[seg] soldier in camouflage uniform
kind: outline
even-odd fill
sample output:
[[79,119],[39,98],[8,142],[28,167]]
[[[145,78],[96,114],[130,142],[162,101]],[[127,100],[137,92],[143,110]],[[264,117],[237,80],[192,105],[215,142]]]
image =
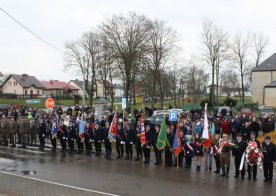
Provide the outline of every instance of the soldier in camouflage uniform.
[[10,120],[10,127],[9,131],[10,141],[11,147],[16,147],[15,143],[15,139],[16,133],[18,129],[18,125],[17,120],[16,122],[13,116]]
[[3,114],[1,122],[2,130],[2,135],[1,139],[3,143],[4,146],[8,146],[8,136],[9,124],[5,116]]

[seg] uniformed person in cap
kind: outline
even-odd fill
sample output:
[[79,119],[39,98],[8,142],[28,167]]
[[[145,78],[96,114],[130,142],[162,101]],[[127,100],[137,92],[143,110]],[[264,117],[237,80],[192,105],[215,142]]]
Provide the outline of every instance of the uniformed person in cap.
[[147,125],[145,131],[146,138],[146,142],[143,146],[144,158],[145,158],[144,162],[145,164],[149,164],[150,162],[150,153],[152,142],[153,135],[151,130],[150,129],[150,125]]
[[109,133],[110,125],[108,121],[105,122],[105,127],[103,129],[103,136],[105,149],[106,153],[105,158],[110,159],[111,159],[111,157],[112,147],[111,142],[109,138]]
[[[252,166],[249,163],[248,166],[248,178],[246,179],[250,180],[252,176],[252,172],[253,174],[253,180],[257,180],[257,164],[256,164]],[[250,134],[250,138],[248,142],[256,142],[257,144],[257,146],[260,150],[261,148],[260,143],[257,139],[256,141],[256,133],[252,131]]]
[[220,161],[222,169],[222,172],[221,177],[224,177],[229,178],[230,162],[230,146],[228,144],[230,143],[228,139],[228,135],[223,133],[222,138],[220,141],[221,154],[220,155]]
[[126,156],[126,160],[131,160],[133,156],[133,146],[135,134],[135,132],[132,127],[130,123],[129,122],[126,126],[126,128],[124,132],[125,134],[125,144]]
[[40,145],[39,149],[42,150],[44,150],[45,143],[46,131],[46,124],[43,118],[39,118],[38,126],[38,130]]
[[157,165],[161,165],[162,157],[161,159],[162,155],[161,157],[161,152],[156,146],[158,138],[158,137],[160,130],[160,125],[156,125],[155,128],[154,132],[153,133],[153,142],[152,144],[154,149],[156,161],[154,164]]
[[276,148],[274,144],[272,142],[271,144],[270,138],[271,140],[270,136],[265,136],[265,140],[263,144],[262,145],[262,150],[264,157],[263,161],[264,175],[264,182],[267,182],[272,183],[273,175],[273,162],[275,162],[276,160]]
[[64,124],[64,120],[62,118],[60,124],[61,125],[59,125],[57,134],[59,138],[61,146],[62,147],[61,152],[66,153],[66,143],[68,136],[67,126]]
[[94,131],[94,143],[96,151],[96,156],[100,157],[101,155],[101,147],[102,139],[103,135],[100,123],[99,121],[96,121]]
[[119,122],[117,128],[116,141],[116,145],[117,157],[115,158],[120,159],[122,159],[124,154],[124,147],[125,141],[124,132],[122,126],[121,122],[120,124]]
[[74,141],[76,138],[76,128],[73,124],[72,120],[70,118],[68,129],[68,143],[70,150],[70,154],[74,154]]
[[235,146],[232,151],[232,154],[235,158],[235,178],[239,178],[239,177],[241,173],[241,177],[243,180],[245,173],[245,169],[244,164],[241,171],[239,170],[242,157],[246,149],[247,145],[246,141],[242,140],[242,134],[240,133],[238,133],[237,138],[234,142]]

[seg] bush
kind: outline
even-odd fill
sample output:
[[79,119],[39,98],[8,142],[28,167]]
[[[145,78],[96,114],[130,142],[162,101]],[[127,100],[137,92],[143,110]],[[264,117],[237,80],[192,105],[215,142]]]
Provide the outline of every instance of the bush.
[[233,99],[229,97],[227,97],[223,102],[224,105],[231,107],[235,107],[237,104],[237,100],[235,99]]
[[253,111],[257,111],[258,109],[258,104],[253,102],[248,102],[250,103],[244,103],[246,104],[241,103],[237,104],[235,108],[238,112],[239,111],[243,108],[248,108],[252,110]]
[[205,103],[209,104],[208,105],[208,107],[213,107],[212,103],[209,99],[205,99],[201,101],[200,104],[201,107],[205,107]]

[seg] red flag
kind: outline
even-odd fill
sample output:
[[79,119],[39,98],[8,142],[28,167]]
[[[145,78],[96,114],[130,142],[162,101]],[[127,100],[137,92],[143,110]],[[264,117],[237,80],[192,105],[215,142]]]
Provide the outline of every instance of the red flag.
[[202,141],[202,146],[207,149],[208,148],[211,146],[211,140],[212,136],[210,132],[209,133],[209,137],[208,135],[209,139]]
[[115,113],[111,124],[109,132],[114,134],[116,137],[117,131],[117,117],[116,113]]
[[173,146],[173,148],[175,156],[179,156],[178,155],[182,150],[181,142],[180,131],[180,127],[178,126],[175,136]]
[[141,135],[140,140],[142,145],[144,145],[146,142],[145,128],[144,123],[144,113],[142,113],[141,116]]

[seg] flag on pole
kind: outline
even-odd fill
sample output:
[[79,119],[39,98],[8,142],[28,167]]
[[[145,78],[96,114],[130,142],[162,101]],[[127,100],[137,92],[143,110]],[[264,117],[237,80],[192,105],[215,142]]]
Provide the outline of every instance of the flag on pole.
[[55,138],[57,134],[57,129],[58,131],[57,126],[57,119],[58,118],[54,117],[52,119],[52,139],[54,139]]
[[146,142],[145,128],[144,123],[144,113],[142,113],[141,116],[141,136],[140,140],[142,145],[144,145]]
[[166,124],[165,119],[165,115],[163,115],[163,118],[160,131],[158,137],[156,147],[160,150],[162,150],[166,145],[167,139]]
[[83,120],[83,116],[82,114],[79,126],[79,136],[83,141],[84,139],[85,125],[84,121]]
[[180,132],[180,128],[179,125],[175,134],[173,144],[173,148],[175,156],[179,156],[178,155],[182,150],[181,141]]
[[209,148],[211,144],[211,135],[209,133],[208,125],[207,110],[207,103],[205,103],[204,121],[204,124],[202,136],[202,144],[204,148]]
[[115,137],[116,139],[117,131],[117,114],[115,113],[110,127],[108,137],[111,142],[115,142],[116,141]]

